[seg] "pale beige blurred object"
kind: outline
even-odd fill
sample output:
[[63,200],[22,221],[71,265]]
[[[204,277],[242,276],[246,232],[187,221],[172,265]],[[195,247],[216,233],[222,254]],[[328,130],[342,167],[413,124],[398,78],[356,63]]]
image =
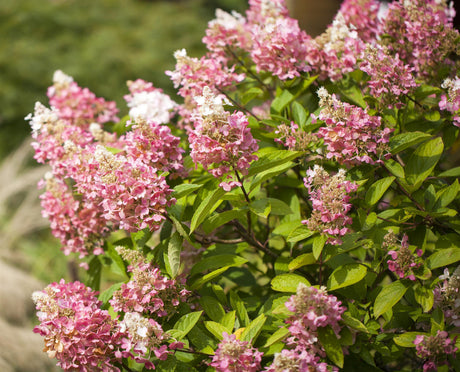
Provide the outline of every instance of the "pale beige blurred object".
[[332,23],[332,19],[340,8],[341,0],[287,0],[287,4],[291,16],[299,21],[299,26],[303,29],[310,35],[314,37],[324,32],[327,26]]

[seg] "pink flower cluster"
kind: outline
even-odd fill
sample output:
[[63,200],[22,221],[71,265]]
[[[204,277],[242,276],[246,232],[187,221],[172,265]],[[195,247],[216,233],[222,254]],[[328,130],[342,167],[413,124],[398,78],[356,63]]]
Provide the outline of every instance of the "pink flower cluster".
[[228,113],[223,109],[223,97],[214,95],[209,88],[205,88],[202,96],[196,98],[198,109],[194,122],[195,128],[189,131],[189,141],[191,149],[191,156],[194,162],[202,164],[215,178],[226,176],[226,180],[220,184],[226,191],[241,185],[238,181],[234,180],[230,172],[239,172],[245,175],[252,161],[258,159],[253,153],[258,150],[258,146],[248,127],[248,118],[241,112]]
[[179,283],[175,280],[164,277],[159,269],[151,264],[146,262],[138,252],[132,251],[122,247],[118,247],[117,250],[124,258],[132,262],[127,270],[133,274],[129,282],[122,285],[120,289],[114,293],[110,303],[115,311],[130,312],[136,312],[158,317],[170,316],[175,313],[178,305],[186,300],[190,293]]
[[450,59],[449,55],[456,52],[455,40],[459,35],[458,31],[454,29],[452,23],[455,12],[453,8],[448,6],[446,0],[409,0],[405,1],[395,1],[390,4],[388,12],[382,24],[381,33],[387,35],[383,42],[393,54],[398,54],[402,61],[415,69],[416,77],[428,81],[437,77],[439,66],[443,64],[448,67],[452,67],[454,62]]
[[128,81],[128,87],[130,91],[130,95],[125,95],[124,97],[130,109],[129,116],[134,119],[142,119],[149,123],[162,124],[167,124],[173,116],[177,105],[169,96],[163,93],[162,89],[155,88],[152,83],[140,79],[135,80],[137,81]]
[[[331,367],[320,360],[326,356],[324,349],[318,341],[317,334],[318,328],[330,326],[338,337],[341,329],[341,316],[346,310],[337,299],[335,296],[328,295],[324,287],[318,289],[314,287],[309,287],[302,283],[299,283],[296,294],[290,297],[286,304],[287,309],[294,313],[286,321],[289,326],[290,336],[285,343],[291,348],[287,349],[276,355],[273,364],[266,370],[271,372],[288,370],[291,371],[306,371],[310,370],[321,371],[329,371]],[[337,371],[336,367],[331,369]]]
[[69,76],[59,70],[55,72],[53,79],[53,86],[50,86],[47,93],[50,101],[50,105],[56,109],[61,119],[67,121],[72,125],[80,126],[86,129],[91,123],[95,122],[102,124],[111,121],[118,121],[116,103],[112,101],[108,102],[101,98],[95,96],[89,89],[79,87],[77,83]]
[[[161,123],[169,121],[172,104],[163,112],[153,109],[150,101],[134,104],[139,94],[161,94],[150,83],[140,80],[130,83],[131,94],[127,99],[138,112],[131,131],[119,138],[114,134],[106,131],[98,124],[104,121],[103,116],[82,115],[83,102],[92,95],[78,87],[69,76],[57,71],[50,97],[58,97],[70,87],[73,92],[84,92],[84,98],[67,101],[61,99],[59,108],[49,109],[37,102],[35,112],[27,118],[32,126],[36,160],[50,164],[53,172],[40,185],[47,188],[42,197],[43,215],[50,219],[53,234],[60,239],[65,253],[78,252],[81,258],[89,253],[102,254],[102,239],[113,230],[122,229],[136,231],[147,227],[151,230],[157,229],[163,220],[166,208],[175,202],[170,197],[171,191],[164,177],[158,172],[170,172],[183,175],[182,156],[184,150],[179,147],[179,139],[171,134],[171,130]],[[93,107],[103,101],[95,98],[98,103],[93,103]],[[90,117],[99,123],[86,121]],[[164,97],[159,101],[167,102]],[[73,114],[69,114],[73,110],[78,110]]]
[[326,31],[314,39],[310,39],[307,43],[307,53],[306,58],[308,63],[311,67],[314,74],[318,74],[320,80],[330,79],[332,81],[337,81],[347,73],[354,71],[357,66],[358,57],[365,48],[365,44],[359,37],[357,32],[350,26],[342,13],[338,12],[333,21],[332,25],[328,27]]
[[386,48],[380,47],[368,47],[363,54],[363,62],[358,67],[369,75],[370,79],[366,84],[371,95],[376,98],[381,98],[382,106],[391,108],[392,107],[401,108],[403,105],[399,98],[402,95],[406,95],[413,92],[418,85],[415,81],[413,73],[414,69],[402,61],[397,53],[394,56],[390,54]]
[[318,129],[317,136],[323,139],[327,149],[326,157],[329,159],[335,159],[339,164],[354,165],[362,163],[374,164],[382,158],[389,155],[386,144],[389,142],[389,135],[393,130],[389,128],[382,128],[381,117],[369,115],[366,111],[361,108],[338,100],[334,95],[330,95],[325,88],[319,88],[318,93],[320,100],[319,104],[322,110],[318,118],[327,125]]
[[345,171],[341,168],[338,173],[332,176],[321,167],[316,164],[313,169],[307,170],[307,176],[304,180],[304,183],[309,192],[309,197],[312,203],[313,210],[309,219],[301,222],[307,225],[310,230],[329,235],[328,244],[341,244],[340,237],[345,235],[349,230],[347,226],[352,223],[352,218],[347,215],[352,206],[349,202],[350,198],[349,194],[357,190],[358,185],[345,179]]
[[312,144],[318,141],[317,135],[300,130],[298,125],[292,121],[289,127],[285,124],[282,124],[277,127],[275,134],[278,134],[278,138],[275,138],[274,141],[283,145],[291,150],[298,151],[304,151],[308,149]]
[[438,330],[436,335],[432,336],[420,335],[416,336],[414,343],[416,346],[416,352],[417,356],[425,360],[423,367],[423,371],[437,371],[439,366],[447,364],[446,356],[455,354],[458,349],[455,345],[455,340],[450,339],[448,333],[445,331]]
[[78,370],[88,372],[96,370],[109,371],[119,371],[112,363],[119,358],[115,354],[120,346],[124,335],[118,328],[116,320],[112,319],[108,311],[100,309],[101,302],[97,300],[95,292],[79,282],[67,283],[62,279],[59,283],[53,283],[49,285],[42,291],[33,293],[33,299],[36,305],[38,319],[42,323],[34,328],[34,332],[44,337],[45,349],[49,357],[58,359],[58,366],[65,370]]
[[249,0],[249,8],[246,13],[246,18],[236,12],[231,15],[220,10],[216,14],[217,18],[209,23],[204,42],[210,51],[210,56],[221,60],[225,63],[235,62],[239,50],[249,54],[255,65],[257,71],[267,71],[283,80],[295,77],[308,70],[306,63],[306,42],[309,38],[305,32],[299,28],[298,21],[289,17],[287,8],[283,0]]
[[398,246],[395,238],[391,232],[385,236],[384,246],[388,246],[394,248],[388,251],[388,255],[390,255],[392,259],[388,260],[387,262],[389,270],[397,274],[400,279],[407,278],[413,281],[416,281],[415,272],[423,265],[420,258],[424,252],[420,249],[417,249],[415,253],[409,248],[408,237],[405,233],[403,237],[399,246]]
[[448,94],[443,94],[439,103],[440,110],[445,110],[453,114],[453,124],[458,127],[460,127],[460,118],[459,114],[460,108],[460,78],[456,77],[454,79],[446,78],[442,84],[442,88],[447,89]]
[[458,331],[460,328],[460,267],[457,267],[451,276],[447,267],[444,271],[444,274],[439,277],[442,281],[442,283],[436,286],[433,291],[434,295],[434,308],[439,308],[443,311],[446,323],[446,324],[453,325]]
[[219,344],[210,364],[209,365],[214,368],[219,372],[255,372],[260,370],[260,364],[263,353],[258,351],[256,348],[251,347],[247,341],[239,341],[234,334],[229,335],[225,331],[223,334],[223,339]]
[[377,37],[379,30],[379,21],[378,16],[380,4],[377,0],[344,0],[341,5],[339,11],[343,16],[346,23],[356,31],[359,37],[365,42],[370,43],[374,43]]

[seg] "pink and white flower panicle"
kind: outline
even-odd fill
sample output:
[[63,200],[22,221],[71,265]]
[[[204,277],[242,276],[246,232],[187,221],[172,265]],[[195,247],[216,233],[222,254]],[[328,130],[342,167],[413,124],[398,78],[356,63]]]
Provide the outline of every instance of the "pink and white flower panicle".
[[223,107],[224,98],[213,94],[209,88],[205,88],[202,95],[196,98],[198,108],[194,120],[195,128],[189,131],[189,139],[191,150],[191,156],[194,162],[202,164],[214,177],[219,178],[226,176],[226,180],[219,185],[227,191],[242,184],[238,183],[229,172],[237,172],[246,175],[251,162],[258,159],[253,153],[258,150],[258,146],[248,127],[248,118],[241,112],[236,111],[232,114],[225,111]]
[[302,221],[310,230],[329,235],[328,244],[341,244],[340,237],[345,235],[350,229],[346,226],[352,224],[352,218],[347,215],[352,206],[349,202],[351,193],[357,190],[358,185],[345,179],[345,170],[341,169],[336,174],[332,176],[320,166],[315,165],[313,169],[307,170],[307,176],[304,180],[305,187],[308,189],[313,210],[309,219]]
[[454,355],[458,349],[455,345],[455,339],[451,339],[446,331],[438,330],[436,334],[431,336],[421,335],[416,336],[414,341],[417,356],[425,360],[423,367],[423,371],[437,371],[437,368],[448,363],[446,359],[446,355]]
[[215,368],[219,372],[255,372],[260,371],[261,366],[260,365],[263,353],[254,348],[246,341],[238,340],[234,334],[228,334],[224,331],[223,335],[223,339],[219,344],[214,356],[209,364],[210,366]]
[[460,266],[455,269],[455,270],[451,275],[448,268],[444,269],[444,274],[439,277],[442,281],[434,289],[434,308],[439,308],[443,311],[446,323],[446,324],[454,326],[456,331],[460,330]]

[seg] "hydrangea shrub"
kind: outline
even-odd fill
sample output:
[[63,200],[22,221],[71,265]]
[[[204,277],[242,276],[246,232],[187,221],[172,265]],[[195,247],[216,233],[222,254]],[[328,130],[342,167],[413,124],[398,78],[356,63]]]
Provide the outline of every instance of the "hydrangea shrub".
[[[80,87],[73,78],[58,70],[48,91],[49,104],[38,103],[30,116],[36,161],[49,164],[51,170],[40,183],[43,212],[66,254],[76,254],[89,275],[86,283],[61,281],[33,294],[40,323],[33,330],[45,339],[45,351],[63,370],[140,371],[154,369],[162,371],[285,372],[356,370],[459,371],[460,295],[460,222],[458,218],[460,169],[451,160],[459,145],[459,65],[460,35],[453,27],[454,8],[444,0],[394,0],[383,13],[376,0],[345,0],[329,28],[316,39],[306,34],[289,15],[284,0],[250,0],[246,15],[218,10],[203,39],[208,51],[203,57],[189,57],[184,49],[176,52],[176,69],[167,72],[179,92],[177,102],[144,80],[129,81],[124,110]],[[101,289],[107,271],[126,279]]]

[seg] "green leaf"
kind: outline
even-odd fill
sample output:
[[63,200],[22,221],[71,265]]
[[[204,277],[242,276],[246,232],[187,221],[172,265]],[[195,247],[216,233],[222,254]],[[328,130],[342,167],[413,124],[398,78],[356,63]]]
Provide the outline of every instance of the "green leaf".
[[405,174],[404,169],[399,163],[392,159],[389,159],[384,162],[385,167],[395,176],[399,178],[405,178]]
[[288,268],[292,271],[304,266],[310,265],[316,263],[317,261],[313,255],[313,253],[306,253],[297,257],[290,262]]
[[288,235],[287,240],[289,242],[293,243],[306,239],[314,234],[315,234],[315,232],[308,229],[306,225],[301,225],[296,228]]
[[448,248],[437,251],[427,258],[426,263],[428,268],[432,270],[436,268],[443,267],[447,266],[456,262],[460,261],[460,248]]
[[232,266],[224,266],[205,275],[199,278],[191,284],[190,288],[191,290],[195,290],[199,288],[204,284],[211,280],[220,275],[231,267]]
[[384,286],[378,295],[375,301],[374,308],[374,315],[376,319],[381,315],[385,313],[393,307],[404,295],[408,288],[408,285],[403,282],[398,280],[388,285]]
[[301,129],[306,123],[308,118],[308,114],[304,107],[298,102],[296,100],[292,105],[292,112],[294,121]]
[[260,156],[258,160],[252,163],[248,171],[248,176],[252,176],[260,173],[266,170],[271,169],[282,164],[289,162],[305,153],[300,151],[280,150],[276,150]]
[[199,302],[205,313],[210,319],[217,322],[221,322],[221,320],[225,315],[225,311],[223,307],[218,300],[213,297],[209,296],[202,296],[199,300]]
[[233,220],[240,219],[240,220],[245,218],[245,211],[238,209],[233,209],[231,210],[225,211],[221,213],[215,214],[206,219],[203,224],[203,231],[208,234],[210,233],[220,226],[224,225]]
[[286,336],[290,334],[289,330],[287,328],[283,327],[280,328],[268,338],[264,346],[262,347],[268,347],[277,342],[283,340]]
[[244,303],[238,295],[233,289],[231,292],[230,290],[230,303],[232,307],[236,312],[236,314],[240,322],[241,326],[242,326],[246,327],[249,323],[249,317]]
[[99,294],[98,298],[104,305],[105,306],[112,297],[114,292],[120,289],[123,283],[122,282],[120,283],[116,283],[112,285],[107,289],[101,293]]
[[254,177],[252,182],[249,188],[249,194],[252,191],[263,182],[269,179],[272,179],[280,174],[282,174],[296,165],[296,163],[295,163],[291,161],[287,162],[271,168],[259,173]]
[[342,314],[342,321],[348,326],[358,331],[366,333],[370,333],[366,327],[362,322],[355,318],[351,316],[349,312],[346,312]]
[[91,288],[96,291],[99,291],[101,278],[102,269],[102,265],[100,260],[99,257],[101,256],[95,256],[90,260],[89,264],[87,285]]
[[434,302],[434,297],[433,290],[424,287],[419,285],[414,290],[414,295],[417,302],[421,305],[424,312],[428,312],[432,309]]
[[223,334],[224,332],[228,334],[228,330],[222,325],[219,323],[212,321],[205,321],[204,324],[207,330],[213,335],[220,341],[223,339]]
[[375,182],[371,185],[366,193],[365,197],[365,201],[367,205],[371,206],[377,203],[391,185],[395,179],[395,177],[391,176],[392,177],[387,177],[379,180]]
[[217,268],[237,266],[240,266],[247,262],[248,260],[239,256],[228,254],[221,255],[216,255],[205,258],[195,264],[191,269],[190,276],[210,270]]
[[243,331],[240,337],[240,340],[249,342],[250,344],[254,344],[254,343],[267,319],[265,315],[263,313],[259,316],[250,323],[249,324]]
[[296,293],[299,283],[303,283],[308,286],[311,285],[308,280],[301,276],[296,274],[290,273],[284,273],[273,278],[271,282],[271,286],[273,290],[281,292],[289,292]]
[[430,137],[432,137],[428,134],[423,132],[409,132],[405,133],[402,133],[395,136],[390,139],[389,144],[392,154],[395,154],[407,148],[417,144],[424,141]]
[[440,190],[436,193],[436,202],[433,209],[436,210],[440,208],[443,208],[450,204],[456,197],[460,188],[459,183],[457,178],[452,184]]
[[235,324],[236,311],[233,310],[225,314],[220,321],[220,325],[221,324],[227,329],[229,334],[233,331]]
[[342,347],[337,336],[331,327],[327,326],[328,327],[318,327],[318,337],[321,344],[324,348],[326,352],[328,358],[336,365],[340,368],[343,368],[344,358]]
[[409,184],[414,185],[416,190],[421,184],[432,172],[440,158],[444,150],[444,146],[441,138],[438,137],[423,144],[415,150],[409,159],[406,166],[406,179]]
[[295,97],[292,93],[285,89],[286,90],[282,90],[281,94],[276,97],[275,98],[272,102],[271,106],[271,110],[276,114],[280,114],[285,107],[295,99]]
[[414,347],[416,346],[414,343],[415,339],[417,335],[427,335],[427,333],[421,332],[407,332],[397,336],[393,339],[396,344],[402,347],[406,347],[406,348],[410,347]]
[[195,325],[198,321],[203,311],[199,311],[195,312],[192,312],[185,315],[180,318],[175,324],[173,328],[179,330],[183,332],[183,336],[181,337],[185,337]]
[[144,247],[147,242],[151,237],[153,233],[148,229],[150,228],[145,228],[145,229],[135,232],[131,233],[131,237],[135,243],[137,247]]
[[188,195],[203,186],[203,184],[180,184],[173,188],[174,191],[171,196],[175,198],[176,199],[180,199]]
[[168,269],[168,273],[173,279],[177,276],[180,266],[180,256],[182,248],[183,239],[178,232],[175,232],[169,241],[168,246],[167,259],[168,265],[165,267]]
[[241,102],[244,106],[245,105],[249,102],[255,98],[259,97],[260,96],[264,94],[263,90],[257,87],[253,87],[248,90],[244,92],[241,98]]
[[291,209],[287,204],[280,200],[273,198],[264,198],[251,202],[249,205],[250,210],[255,213],[255,214],[265,218],[271,213],[273,215],[287,215],[293,213]]
[[354,284],[360,281],[366,276],[367,272],[367,268],[363,265],[355,263],[341,266],[335,269],[329,278],[327,286],[330,291],[349,286]]
[[460,167],[456,167],[445,171],[439,174],[438,177],[460,177]]
[[320,256],[325,244],[328,239],[328,236],[324,235],[317,235],[313,240],[312,252],[315,259],[317,260]]
[[217,207],[215,205],[222,197],[222,196],[226,194],[225,190],[220,187],[210,192],[207,196],[201,203],[198,207],[193,216],[191,220],[190,233],[192,233],[204,220],[213,210],[213,207]]

